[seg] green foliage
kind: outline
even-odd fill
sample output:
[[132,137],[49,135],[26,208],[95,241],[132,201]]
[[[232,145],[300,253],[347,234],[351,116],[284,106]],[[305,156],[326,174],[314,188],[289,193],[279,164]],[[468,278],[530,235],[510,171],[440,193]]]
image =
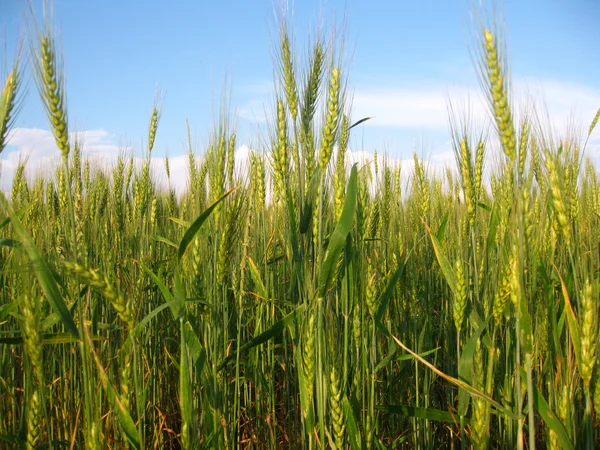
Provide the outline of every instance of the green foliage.
[[[597,326],[600,254],[600,184],[590,161],[581,171],[585,142],[571,134],[557,142],[531,119],[515,128],[501,43],[495,30],[482,32],[479,70],[504,153],[494,167],[486,161],[489,145],[480,130],[453,130],[459,171],[441,178],[415,154],[413,172],[384,156],[348,167],[357,127],[370,124],[371,116],[353,122],[348,111],[346,70],[341,43],[318,36],[309,46],[305,65],[298,57],[288,26],[282,26],[276,52],[281,57],[270,143],[253,148],[251,168],[233,167],[236,135],[227,112],[223,112],[207,146],[198,156],[188,147],[190,186],[181,196],[160,187],[149,158],[163,112],[158,98],[152,110],[146,155],[140,170],[121,156],[112,172],[97,167],[69,142],[62,66],[50,28],[44,29],[35,48],[37,82],[63,164],[52,176],[30,179],[20,163],[9,199],[0,195],[0,200],[0,313],[0,442],[7,445],[70,446],[77,448],[424,448],[486,446],[493,448],[593,448],[600,445],[599,416],[600,381]],[[9,72],[0,105],[0,151],[16,119],[23,63]],[[591,118],[590,135],[599,118]]]

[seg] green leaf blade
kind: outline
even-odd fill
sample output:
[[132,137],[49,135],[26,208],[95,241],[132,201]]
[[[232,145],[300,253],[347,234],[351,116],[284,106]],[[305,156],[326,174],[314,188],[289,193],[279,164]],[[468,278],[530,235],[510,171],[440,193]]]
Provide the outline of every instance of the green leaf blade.
[[338,259],[346,243],[346,239],[352,228],[356,211],[357,197],[357,165],[355,164],[352,169],[346,192],[346,196],[341,215],[332,235],[322,263],[319,270],[318,297],[323,298],[330,285]]

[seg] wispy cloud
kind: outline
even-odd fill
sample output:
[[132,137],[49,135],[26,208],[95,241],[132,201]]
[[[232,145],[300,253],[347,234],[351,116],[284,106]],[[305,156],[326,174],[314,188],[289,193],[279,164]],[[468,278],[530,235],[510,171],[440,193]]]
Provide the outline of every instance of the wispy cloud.
[[243,119],[251,123],[263,125],[267,123],[267,117],[268,105],[265,101],[257,100],[253,100],[246,103],[238,109],[238,116]]
[[590,158],[600,158],[600,131],[596,131],[593,138],[588,141],[587,148],[587,154],[588,154]]
[[[49,130],[26,128],[16,128],[11,132],[9,145],[6,152],[0,160],[0,189],[7,191],[11,188],[15,171],[20,163],[26,162],[26,173],[29,179],[40,175],[52,179],[61,161],[60,153]],[[70,136],[73,142],[77,138],[82,145],[82,157],[90,160],[92,167],[110,171],[116,162],[120,154],[129,157],[134,153],[131,147],[119,145],[115,136],[105,130],[99,129],[74,133]],[[153,156],[150,161],[152,176],[157,185],[164,189],[173,188],[180,196],[188,187],[188,154],[169,156],[170,180],[166,173],[165,157]],[[235,152],[236,167],[239,173],[245,170],[249,163],[249,155],[250,149],[245,145],[241,145]],[[135,155],[134,160],[135,167],[139,169],[146,159]]]
[[[7,150],[9,154],[17,152],[23,153],[35,158],[46,156],[58,156],[58,150],[53,135],[49,130],[34,128],[15,128],[9,133]],[[89,130],[78,132],[70,133],[70,138],[72,145],[76,140],[84,145],[83,151],[87,153],[99,153],[103,155],[111,156],[111,154],[118,154],[120,148],[115,141],[115,137],[105,130],[99,129],[97,130]]]
[[[434,79],[408,84],[393,83],[389,80],[359,84],[351,93],[352,113],[354,118],[375,116],[364,124],[364,131],[367,138],[364,144],[367,149],[378,148],[385,143],[405,153],[412,142],[419,142],[424,136],[431,148],[430,158],[453,162],[449,125],[449,105],[459,120],[467,117],[475,132],[490,132],[489,137],[494,138],[492,117],[484,93],[475,80],[463,84],[457,83],[449,85]],[[592,118],[600,105],[600,87],[591,86],[558,79],[514,76],[511,91],[513,111],[516,122],[525,114],[540,122],[546,132],[551,130],[554,138],[560,138],[574,132],[583,137]],[[272,99],[265,94],[265,88],[249,98],[239,109],[239,117],[261,126],[266,123],[265,112],[270,110]],[[588,147],[590,156],[600,157],[600,151],[593,151],[594,139],[590,139]],[[399,151],[391,152],[399,156]]]
[[[374,130],[395,129],[406,135],[414,135],[415,130],[437,134],[437,140],[432,142],[431,151],[421,155],[432,169],[437,171],[443,167],[456,167],[448,129],[448,101],[452,103],[459,115],[468,108],[469,114],[476,126],[490,124],[489,113],[479,87],[464,87],[450,88],[432,82],[413,89],[390,86],[358,86],[353,97],[353,117],[377,116],[364,125]],[[591,120],[600,106],[600,89],[579,84],[550,79],[543,80],[521,79],[514,83],[513,104],[517,106],[515,113],[517,118],[522,111],[532,111],[531,105],[535,103],[538,117],[559,138],[569,131],[575,131],[584,138]],[[8,147],[1,160],[0,188],[4,190],[10,189],[15,169],[21,161],[27,160],[28,173],[31,177],[41,172],[44,176],[52,176],[54,169],[60,161],[60,155],[50,131],[36,128],[16,128],[10,134]],[[118,137],[103,129],[95,129],[71,134],[71,140],[77,137],[83,145],[81,152],[97,166],[107,168],[113,165],[119,154],[132,155],[133,148],[119,143]],[[171,173],[170,186],[181,193],[188,187],[187,155],[176,155],[169,158]],[[238,110],[240,116],[258,125],[265,120],[265,111],[270,106],[257,99]],[[164,157],[152,157],[153,172],[159,184],[165,187],[169,184],[166,177]],[[600,124],[588,141],[587,155],[596,160],[600,159]],[[353,146],[355,151],[348,153],[349,160],[362,162],[372,160],[373,154],[369,151],[359,151],[360,147]],[[236,152],[236,161],[238,168],[247,167],[249,148],[243,144]],[[488,170],[495,166],[499,151],[496,147],[492,132],[488,157]],[[412,168],[412,158],[403,159],[394,154],[389,162]],[[136,157],[136,165],[144,160]],[[261,90],[257,96],[265,95]]]
[[[27,172],[31,177],[40,174],[46,176],[51,176],[52,172],[59,162],[61,158],[52,133],[48,130],[33,128],[15,128],[9,133],[7,149],[1,160],[2,168],[0,187],[5,190],[10,188],[15,170],[21,162],[27,162]],[[89,130],[70,134],[70,139],[73,144],[76,139],[82,144],[82,154],[94,160],[109,163],[116,160],[119,152],[126,152],[129,148],[120,146],[115,141],[115,137],[103,129]]]
[[267,123],[267,114],[273,103],[273,98],[274,86],[273,81],[257,81],[246,84],[240,88],[241,93],[246,100],[242,102],[241,106],[237,110],[238,116],[242,119],[252,124],[263,125]]
[[[376,116],[367,125],[373,127],[389,127],[411,129],[448,129],[448,101],[459,107],[468,106],[471,117],[478,121],[489,120],[488,106],[479,86],[464,86],[450,87],[432,82],[415,87],[377,86],[357,86],[353,99],[353,106],[357,117]],[[563,126],[571,119],[591,120],[600,103],[600,89],[574,83],[551,79],[540,80],[531,78],[519,78],[513,85],[513,97],[516,113],[536,105],[541,111],[546,110],[554,126]]]
[[373,127],[389,127],[407,129],[446,129],[448,125],[448,101],[453,99],[461,104],[467,100],[472,104],[471,113],[475,115],[483,115],[485,110],[478,91],[467,87],[451,88],[433,84],[416,88],[387,86],[359,86],[354,93],[352,104],[356,117],[376,116],[367,124]]

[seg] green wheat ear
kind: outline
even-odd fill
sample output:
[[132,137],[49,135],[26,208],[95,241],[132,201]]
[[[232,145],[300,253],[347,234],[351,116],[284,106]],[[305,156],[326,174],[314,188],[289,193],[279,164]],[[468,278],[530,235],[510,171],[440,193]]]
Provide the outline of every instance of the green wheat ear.
[[298,105],[299,103],[294,69],[293,56],[290,39],[287,29],[284,24],[281,30],[280,44],[281,48],[280,50],[281,54],[280,62],[283,81],[283,87],[285,92],[289,110],[293,121],[295,124],[298,113]]
[[67,117],[66,97],[64,87],[64,79],[62,61],[57,51],[53,33],[51,31],[45,30],[39,37],[36,48],[34,50],[34,73],[37,86],[49,120],[56,144],[60,150],[64,158],[68,157],[70,150]]
[[329,88],[329,96],[327,106],[327,111],[321,142],[321,150],[319,162],[321,169],[325,170],[329,162],[333,150],[333,146],[338,130],[338,123],[341,114],[340,101],[340,68],[334,67],[331,72]]
[[597,338],[598,334],[597,301],[593,298],[592,285],[587,278],[580,296],[580,303],[581,309],[580,316],[581,340],[581,350],[580,373],[584,383],[584,387],[586,391],[590,391],[591,382],[594,369],[596,365],[596,349],[598,342]]
[[592,121],[588,130],[588,136],[591,135],[595,128],[597,124],[600,119],[600,108],[599,108],[593,120]]
[[148,133],[148,150],[150,154],[154,147],[155,140],[159,122],[162,114],[162,96],[157,92],[154,97],[154,101],[150,118]]
[[490,30],[484,30],[483,48],[484,52],[483,71],[485,71],[489,93],[488,95],[504,153],[508,156],[510,160],[515,161],[516,157],[516,137],[507,90],[507,84],[505,68],[502,65],[498,50],[498,44],[496,38]]
[[19,89],[21,84],[21,77],[22,77],[19,58],[17,58],[12,69],[8,75],[5,82],[0,99],[0,153],[4,150],[7,143],[8,133],[14,122],[15,117],[19,111],[20,104],[18,100]]
[[456,293],[453,306],[453,315],[454,323],[457,333],[460,334],[464,321],[467,307],[468,289],[467,282],[460,259],[457,259],[455,263],[455,273],[457,281]]

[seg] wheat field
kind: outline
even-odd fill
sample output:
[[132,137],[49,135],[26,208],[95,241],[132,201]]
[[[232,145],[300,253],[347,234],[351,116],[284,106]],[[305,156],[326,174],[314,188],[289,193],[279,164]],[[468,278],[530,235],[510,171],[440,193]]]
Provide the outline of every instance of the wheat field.
[[[590,117],[584,136],[559,136],[535,115],[518,114],[513,108],[501,30],[482,26],[475,44],[476,66],[493,124],[488,134],[456,116],[450,121],[457,168],[435,173],[415,152],[413,164],[406,168],[375,152],[370,160],[350,166],[347,153],[355,127],[368,125],[368,118],[352,117],[347,74],[341,61],[341,42],[316,36],[302,53],[291,45],[290,24],[282,23],[274,46],[277,54],[273,112],[264,144],[253,149],[247,167],[236,167],[233,117],[223,112],[205,149],[189,149],[188,190],[181,196],[157,183],[159,176],[171,177],[168,158],[160,175],[149,164],[163,109],[158,96],[150,116],[144,163],[136,166],[133,156],[122,154],[109,170],[83,158],[80,141],[70,139],[62,58],[52,23],[45,23],[35,34],[30,55],[18,57],[4,80],[0,109],[0,151],[4,151],[23,98],[25,72],[31,70],[62,162],[49,176],[28,177],[25,162],[18,166],[10,193],[0,194],[0,448],[143,449],[175,448],[274,449],[512,448],[591,449],[600,443],[600,368],[597,356],[600,282],[600,184],[597,169],[586,155],[586,144],[600,117]],[[501,153],[495,162],[490,156],[495,145]]]

